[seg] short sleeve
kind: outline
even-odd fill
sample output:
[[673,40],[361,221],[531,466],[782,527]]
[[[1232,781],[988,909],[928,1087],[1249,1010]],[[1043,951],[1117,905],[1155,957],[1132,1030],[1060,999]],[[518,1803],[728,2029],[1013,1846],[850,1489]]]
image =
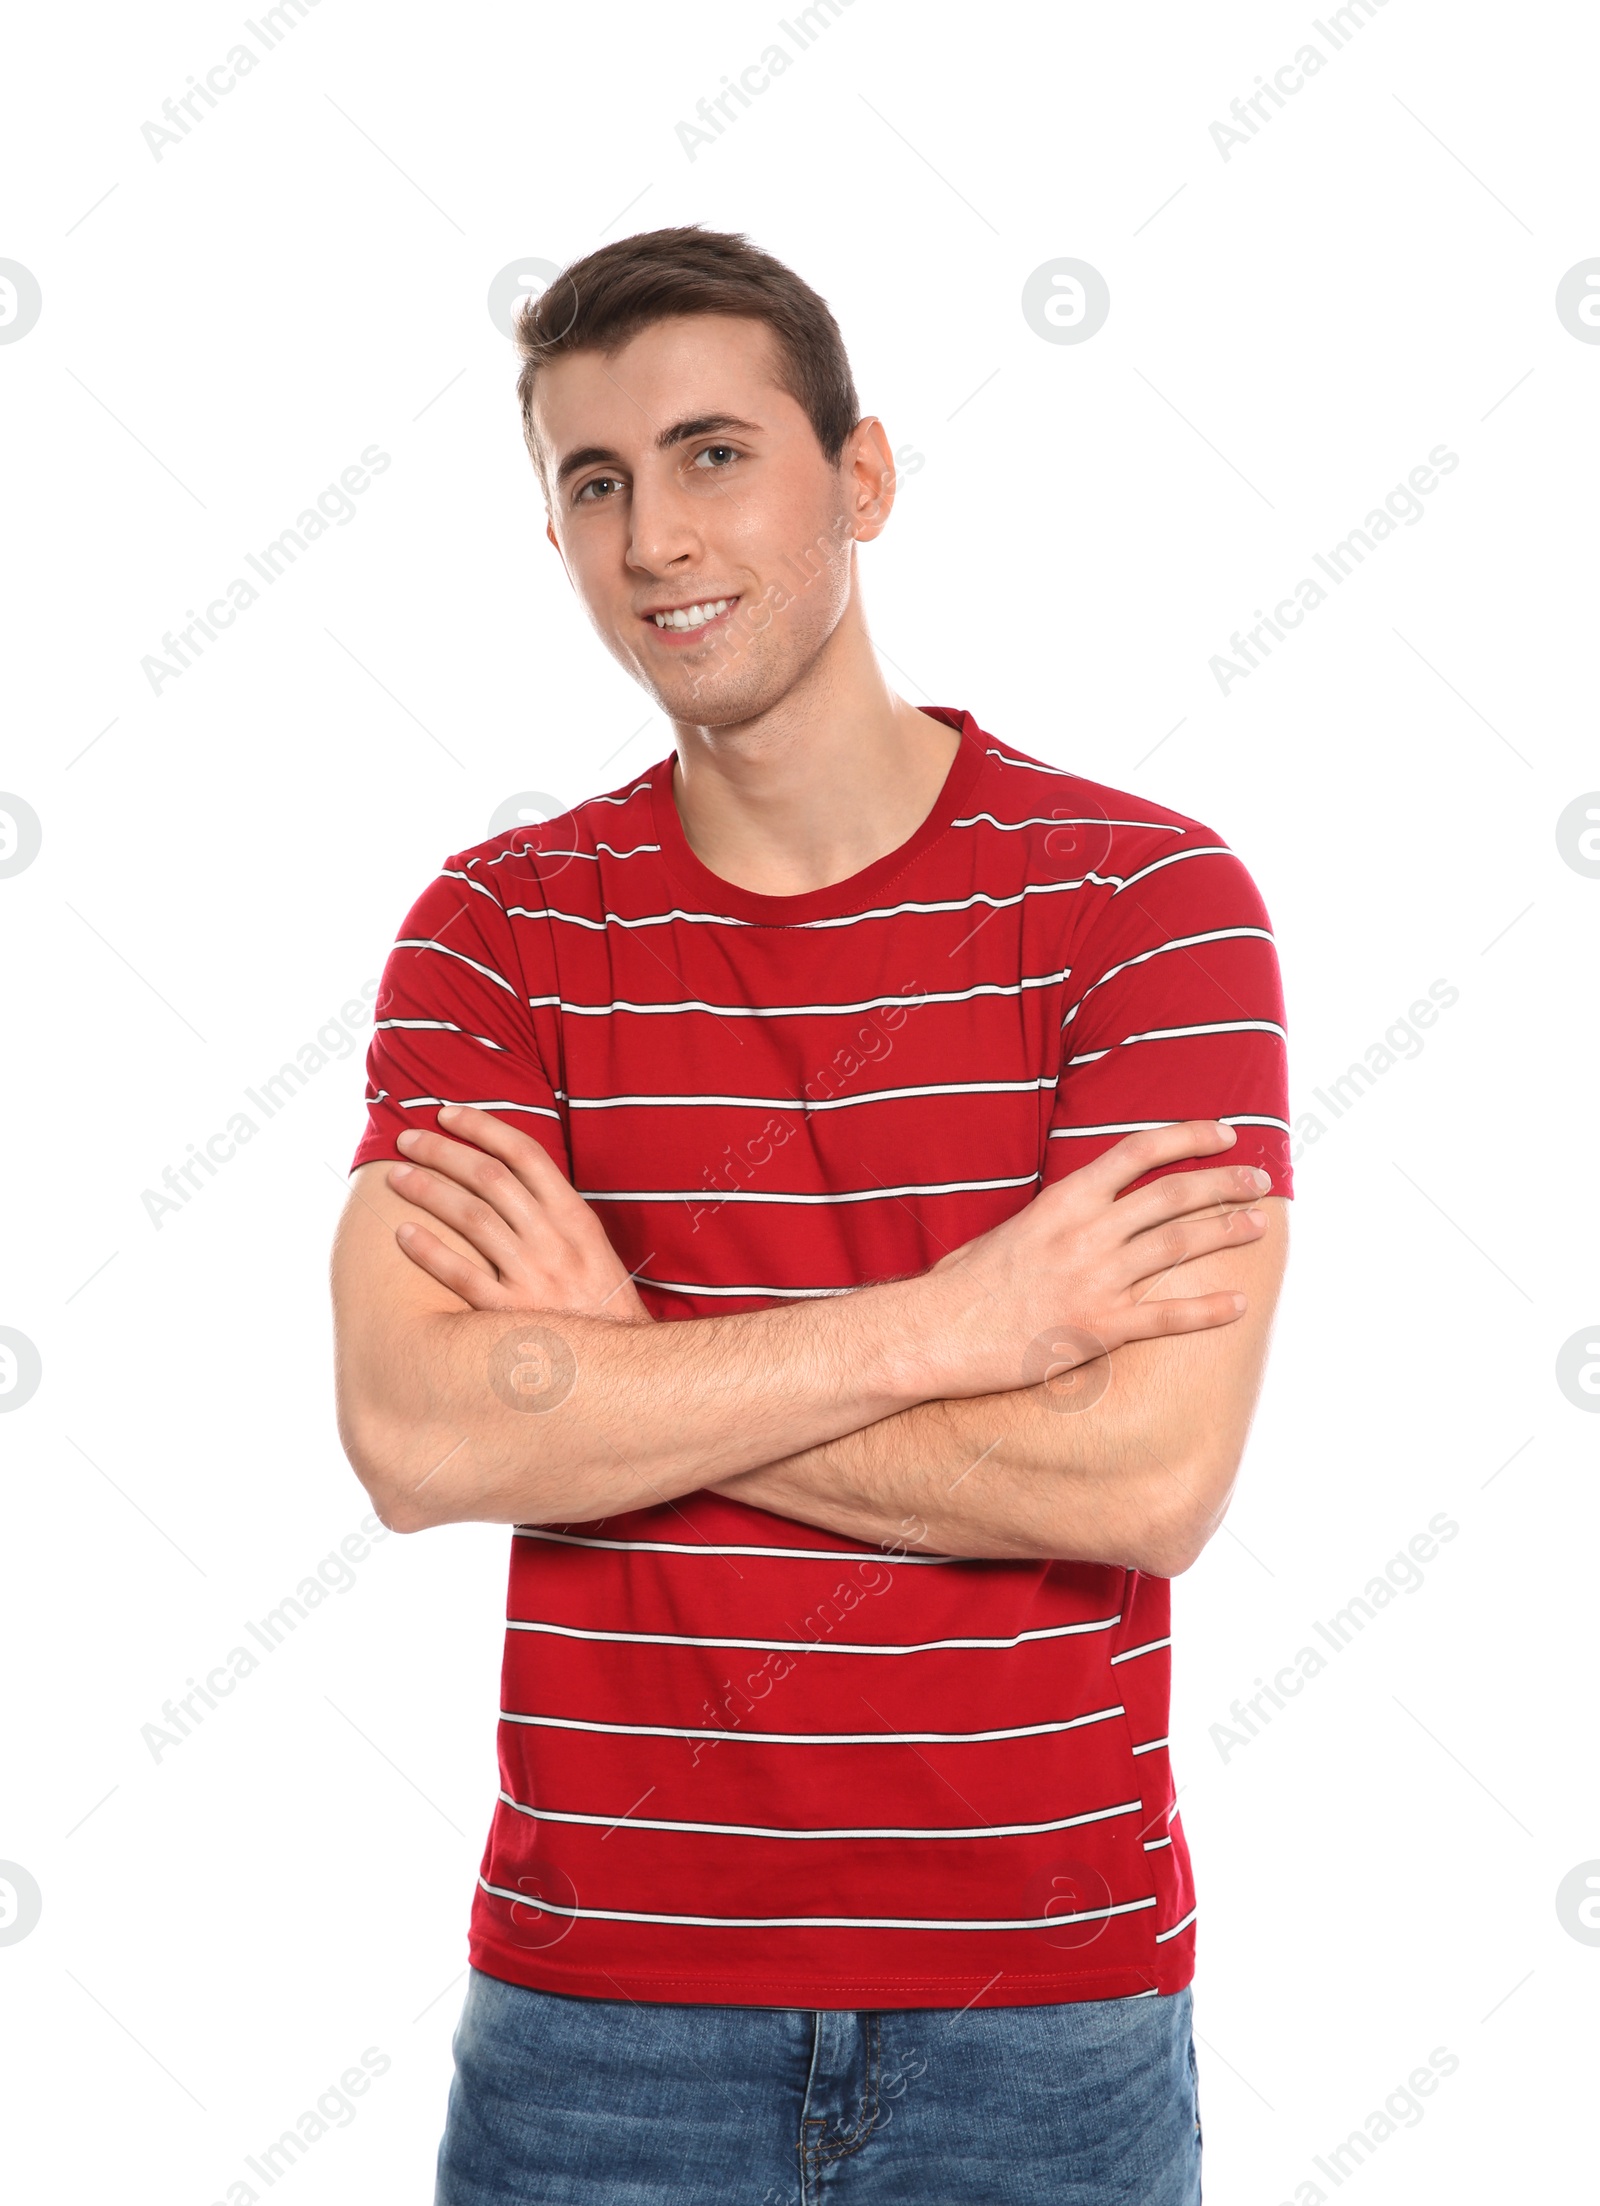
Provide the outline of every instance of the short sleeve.
[[384,968],[367,1059],[367,1127],[352,1158],[351,1170],[376,1159],[400,1158],[395,1137],[408,1126],[434,1126],[441,1103],[466,1103],[491,1112],[538,1138],[570,1175],[562,1116],[539,1047],[531,1005],[554,1001],[554,975],[525,972],[530,947],[546,939],[537,922],[525,925],[521,937],[479,862],[452,855],[410,908]]
[[1074,953],[1062,1030],[1062,1071],[1048,1138],[1043,1179],[1048,1183],[1087,1164],[1129,1132],[1194,1118],[1218,1118],[1237,1129],[1237,1145],[1222,1156],[1201,1157],[1160,1170],[1207,1168],[1223,1162],[1257,1165],[1271,1174],[1273,1194],[1292,1197],[1284,1004],[1276,950],[1263,900],[1245,867],[1209,830],[1194,830],[1189,846],[1137,869],[1109,895]]

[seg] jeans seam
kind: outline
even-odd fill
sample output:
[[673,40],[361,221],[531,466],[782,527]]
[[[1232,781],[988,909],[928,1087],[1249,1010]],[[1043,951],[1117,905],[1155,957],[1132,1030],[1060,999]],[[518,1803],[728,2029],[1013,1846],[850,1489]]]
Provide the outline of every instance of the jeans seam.
[[882,2016],[875,2011],[866,2015],[867,2075],[858,2118],[853,2128],[841,2132],[833,2146],[825,2146],[825,2139],[819,2139],[810,2147],[802,2146],[802,2151],[809,2153],[812,2170],[850,2156],[859,2151],[877,2126],[882,2044]]

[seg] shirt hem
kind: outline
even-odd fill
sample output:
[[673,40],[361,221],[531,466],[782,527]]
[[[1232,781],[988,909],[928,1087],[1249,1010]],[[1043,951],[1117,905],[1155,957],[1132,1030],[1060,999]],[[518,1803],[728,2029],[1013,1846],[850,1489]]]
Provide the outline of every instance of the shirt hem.
[[547,1959],[475,1937],[469,1941],[469,1960],[475,1970],[523,1988],[586,1997],[645,2002],[820,2009],[850,2009],[1003,2007],[1176,1993],[1193,1982],[1193,1953],[1148,1968],[1129,1966],[1108,1970],[1027,1973],[1005,1970],[993,1981],[980,1976],[867,1973],[838,1980],[807,1975],[763,1976],[747,1974],[726,1977],[632,1970],[617,1974],[598,1968],[565,1968]]

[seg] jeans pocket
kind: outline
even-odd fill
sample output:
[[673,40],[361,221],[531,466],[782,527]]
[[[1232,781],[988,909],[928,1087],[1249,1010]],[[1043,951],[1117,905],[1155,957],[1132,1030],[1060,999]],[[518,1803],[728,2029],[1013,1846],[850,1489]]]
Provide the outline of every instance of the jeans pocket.
[[1196,2143],[1203,2143],[1203,2135],[1200,2112],[1198,2067],[1192,2035],[1188,2047],[1188,2065],[1191,2083]]

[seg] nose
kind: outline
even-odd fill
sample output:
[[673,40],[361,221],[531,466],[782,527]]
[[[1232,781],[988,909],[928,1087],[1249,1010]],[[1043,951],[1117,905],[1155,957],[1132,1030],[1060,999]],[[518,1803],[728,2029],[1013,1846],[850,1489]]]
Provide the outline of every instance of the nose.
[[671,479],[650,481],[636,477],[631,492],[629,561],[637,570],[663,576],[681,568],[691,570],[703,561],[704,542],[700,512]]

